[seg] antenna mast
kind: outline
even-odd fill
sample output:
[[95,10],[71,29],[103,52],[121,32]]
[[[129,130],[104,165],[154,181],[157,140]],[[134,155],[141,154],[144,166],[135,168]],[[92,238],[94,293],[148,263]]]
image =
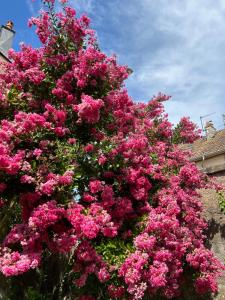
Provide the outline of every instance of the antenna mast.
[[[203,119],[207,117],[216,113],[217,112],[214,112],[209,114],[201,116],[200,115],[200,119],[202,130],[202,132],[205,132],[205,130],[203,126]],[[225,115],[223,115],[224,121],[225,121]],[[225,124],[225,122],[223,123]]]

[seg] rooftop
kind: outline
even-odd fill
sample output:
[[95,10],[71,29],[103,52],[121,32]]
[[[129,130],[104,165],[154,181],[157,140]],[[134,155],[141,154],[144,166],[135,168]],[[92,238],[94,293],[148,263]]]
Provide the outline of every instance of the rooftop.
[[203,138],[199,139],[192,144],[185,144],[181,145],[181,149],[186,150],[188,150],[192,152],[191,160],[194,161],[199,161],[203,159],[215,156],[221,154],[225,153],[225,129],[219,131],[216,131],[215,135],[212,138],[208,139],[205,137],[201,137]]

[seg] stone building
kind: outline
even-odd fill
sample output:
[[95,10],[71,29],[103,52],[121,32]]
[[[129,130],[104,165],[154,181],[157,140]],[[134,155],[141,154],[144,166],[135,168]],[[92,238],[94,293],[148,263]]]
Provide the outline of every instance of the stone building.
[[206,123],[205,129],[206,131],[206,136],[198,140],[193,144],[189,146],[191,151],[192,151],[192,155],[191,160],[195,162],[202,171],[208,174],[216,174],[225,170],[225,129],[218,131],[216,130],[211,121]]
[[[210,120],[206,123],[205,128],[206,136],[196,141],[190,145],[185,145],[185,148],[191,151],[191,161],[195,162],[202,171],[215,179],[220,183],[225,185],[225,129],[217,131]],[[218,196],[215,191],[209,190],[203,190],[201,191],[204,208],[204,216],[209,224],[208,237],[208,246],[222,262],[225,262],[225,214],[221,212],[219,205]],[[219,287],[219,294],[213,299],[220,300],[225,300],[225,274],[221,279]]]

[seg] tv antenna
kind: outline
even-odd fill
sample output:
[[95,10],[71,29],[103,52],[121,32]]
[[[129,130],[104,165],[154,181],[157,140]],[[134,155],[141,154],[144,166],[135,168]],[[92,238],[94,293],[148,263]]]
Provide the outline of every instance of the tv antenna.
[[[201,116],[200,115],[200,119],[202,130],[203,133],[205,130],[203,126],[203,119],[207,117],[216,113],[217,112],[214,112],[209,114]],[[225,118],[225,115],[222,116]]]

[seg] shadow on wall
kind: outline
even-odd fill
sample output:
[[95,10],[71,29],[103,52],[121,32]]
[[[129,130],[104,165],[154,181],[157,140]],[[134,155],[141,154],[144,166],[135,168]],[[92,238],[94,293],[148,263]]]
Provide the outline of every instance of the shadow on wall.
[[[213,218],[212,217],[209,221],[208,219],[208,225],[207,242],[207,246],[210,250],[212,248],[213,242],[214,237],[218,234],[220,235],[222,239],[225,239],[225,224],[222,224],[217,220]],[[225,256],[225,253],[224,254]]]

